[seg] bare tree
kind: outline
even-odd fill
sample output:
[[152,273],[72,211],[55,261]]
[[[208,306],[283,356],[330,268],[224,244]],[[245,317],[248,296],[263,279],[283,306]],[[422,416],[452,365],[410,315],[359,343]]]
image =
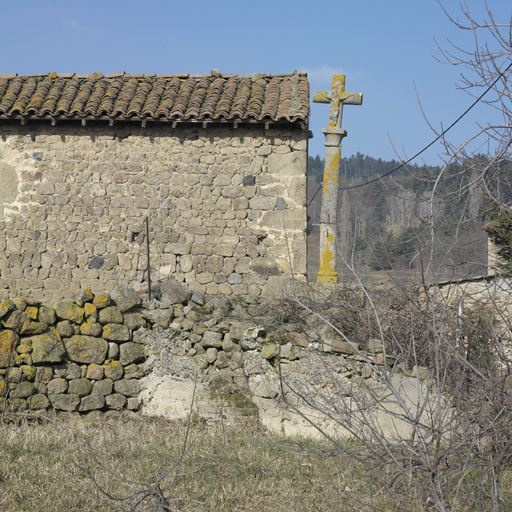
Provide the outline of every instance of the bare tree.
[[[416,497],[421,506],[439,511],[472,510],[510,510],[511,505],[502,494],[502,477],[512,458],[512,313],[507,303],[511,285],[497,278],[474,297],[468,289],[462,294],[459,282],[443,288],[433,285],[407,291],[402,287],[393,290],[393,295],[377,298],[365,288],[354,269],[354,261],[344,261],[352,271],[361,300],[356,323],[363,340],[341,319],[333,317],[332,308],[298,297],[289,297],[300,308],[334,333],[333,346],[343,343],[354,359],[370,370],[365,379],[362,370],[348,379],[343,364],[334,367],[318,355],[329,382],[330,393],[301,387],[281,368],[282,400],[332,443],[332,453],[356,458],[365,463],[384,490],[405,488]],[[444,165],[434,179],[429,202],[431,234],[430,252],[419,254],[424,272],[432,266],[436,235],[434,219],[439,186],[453,162],[460,165],[460,187],[451,197],[463,201],[474,216],[483,194],[499,208],[512,212],[512,207],[500,194],[500,186],[510,183],[512,134],[512,91],[510,85],[512,66],[512,20],[498,23],[486,3],[486,19],[477,21],[464,2],[461,21],[440,7],[457,27],[473,34],[474,46],[472,51],[450,42],[449,49],[440,48],[445,63],[462,68],[460,88],[488,110],[489,119],[477,125],[473,136],[458,146],[448,139],[449,129],[437,130],[430,125],[444,147]],[[316,414],[328,419],[335,430],[314,419]],[[336,432],[352,437],[356,442],[348,443],[337,436]],[[471,306],[463,310],[463,297]]]

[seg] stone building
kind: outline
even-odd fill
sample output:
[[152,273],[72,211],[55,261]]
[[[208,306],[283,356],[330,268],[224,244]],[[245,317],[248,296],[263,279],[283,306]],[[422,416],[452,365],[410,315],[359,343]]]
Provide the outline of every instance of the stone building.
[[265,293],[266,283],[281,287],[293,275],[300,280],[306,274],[306,181],[309,105],[309,88],[306,73],[241,76],[214,71],[204,75],[169,75],[91,74],[0,75],[0,295],[33,297],[48,300],[71,296],[77,289],[90,288],[94,292],[109,291],[121,283],[139,287],[147,280],[146,265],[145,218],[149,218],[151,267],[154,280],[171,276],[200,292],[211,294],[244,295]]

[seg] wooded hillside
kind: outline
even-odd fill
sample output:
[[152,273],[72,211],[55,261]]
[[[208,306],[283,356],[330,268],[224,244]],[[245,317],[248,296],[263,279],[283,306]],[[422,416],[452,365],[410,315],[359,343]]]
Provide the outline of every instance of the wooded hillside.
[[[471,179],[458,164],[450,166],[436,182],[441,170],[437,167],[409,165],[380,180],[372,181],[400,166],[398,161],[384,161],[357,153],[341,160],[341,177],[339,185],[338,222],[340,247],[343,257],[358,269],[375,270],[418,270],[430,262],[428,271],[431,275],[440,273],[448,279],[469,277],[485,274],[487,261],[487,236],[481,229],[484,223],[486,206],[483,196],[478,188],[468,186]],[[316,234],[320,220],[323,168],[324,161],[318,156],[308,158],[308,232],[310,236],[309,252],[318,251]]]

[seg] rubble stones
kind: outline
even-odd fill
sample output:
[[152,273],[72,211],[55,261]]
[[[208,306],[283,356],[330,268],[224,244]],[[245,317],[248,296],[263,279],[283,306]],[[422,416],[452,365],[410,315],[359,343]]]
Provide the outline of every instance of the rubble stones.
[[171,305],[178,304],[182,304],[188,301],[192,297],[193,293],[176,280],[170,279],[161,285],[160,290],[160,297],[162,301],[167,303]]
[[76,411],[80,402],[80,398],[78,395],[70,394],[53,394],[48,396],[49,400],[51,403],[54,409],[64,411],[71,412]]
[[138,307],[142,301],[138,293],[132,289],[120,287],[118,287],[110,293],[111,298],[115,303],[121,312],[124,313]]
[[142,317],[157,325],[163,328],[167,328],[174,317],[173,309],[156,309],[154,310],[146,310],[142,313]]

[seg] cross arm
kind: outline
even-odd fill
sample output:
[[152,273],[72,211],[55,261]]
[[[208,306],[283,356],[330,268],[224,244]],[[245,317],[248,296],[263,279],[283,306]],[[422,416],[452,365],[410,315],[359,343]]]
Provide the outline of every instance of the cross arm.
[[[340,102],[346,105],[362,105],[363,99],[363,93],[357,93],[341,92],[339,94]],[[314,103],[330,103],[332,99],[332,95],[331,91],[321,91],[315,90],[313,93],[313,97],[312,99]]]

